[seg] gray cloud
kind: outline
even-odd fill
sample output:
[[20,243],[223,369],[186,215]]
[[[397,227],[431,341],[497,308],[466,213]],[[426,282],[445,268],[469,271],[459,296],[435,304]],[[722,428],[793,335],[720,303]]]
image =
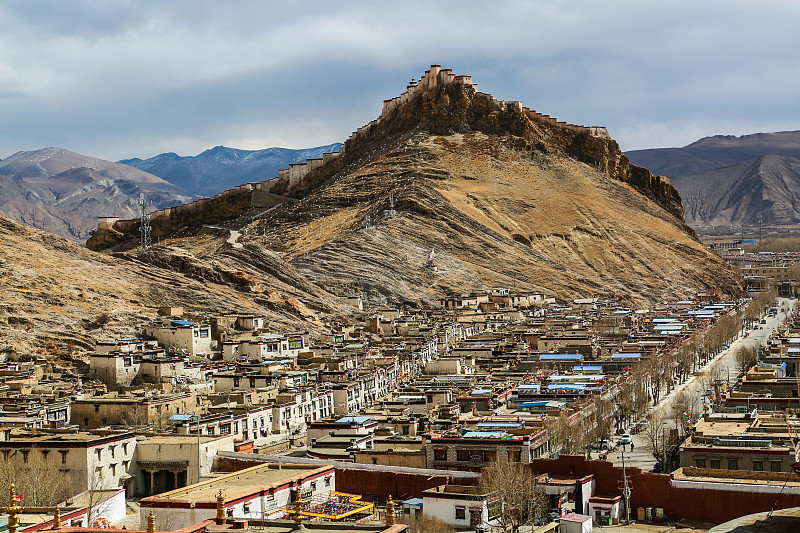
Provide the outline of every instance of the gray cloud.
[[795,2],[599,2],[586,0],[569,2],[406,2],[402,4],[345,2],[108,2],[98,1],[0,1],[0,158],[17,151],[53,145],[108,159],[152,155],[166,150],[191,155],[218,144],[246,148],[273,146],[302,147],[344,140],[350,132],[377,116],[383,99],[399,94],[411,76],[419,76],[433,62],[473,76],[480,89],[503,99],[513,99],[569,122],[606,125],[624,149],[685,144],[705,135],[800,129],[800,67],[796,61],[800,5]]

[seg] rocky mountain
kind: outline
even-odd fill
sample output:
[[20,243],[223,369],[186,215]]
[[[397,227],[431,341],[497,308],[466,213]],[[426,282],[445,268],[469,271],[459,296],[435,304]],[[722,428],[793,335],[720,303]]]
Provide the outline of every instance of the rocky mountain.
[[137,158],[121,160],[120,163],[132,166],[157,176],[193,194],[209,196],[244,183],[259,181],[277,176],[279,168],[288,168],[290,164],[320,157],[326,152],[337,152],[342,144],[336,143],[329,145],[305,149],[270,148],[259,150],[242,150],[218,146],[194,156],[179,156],[174,153],[164,153],[145,160]]
[[98,215],[129,217],[136,216],[140,211],[138,201],[142,195],[154,207],[159,208],[189,202],[193,197],[179,188],[155,176],[132,167],[78,154],[59,148],[47,148],[41,150],[17,153],[0,162],[0,212],[20,222],[81,242],[85,241],[96,226]]
[[[376,303],[399,302],[428,305],[442,295],[499,286],[545,291],[563,299],[585,296],[615,297],[635,305],[695,297],[700,294],[739,294],[742,283],[719,257],[705,249],[685,222],[680,196],[670,182],[630,163],[604,129],[565,124],[512,102],[503,102],[477,91],[469,76],[457,76],[434,65],[417,84],[412,82],[405,94],[385,102],[381,117],[356,131],[344,144],[339,154],[282,171],[277,179],[251,185],[175,210],[163,211],[153,218],[153,230],[168,248],[173,242],[191,248],[192,235],[205,225],[225,223],[240,230],[244,249],[256,254],[271,249],[311,281],[335,294],[363,292]],[[137,221],[121,221],[100,231],[86,244],[94,249],[131,249],[136,243]],[[256,201],[265,194],[284,199],[278,207],[256,207]]]
[[767,225],[800,224],[800,159],[786,156],[768,155],[752,160],[699,174],[671,179],[684,200],[687,223],[694,227],[701,228],[758,224],[759,218]]
[[716,136],[704,138],[682,148],[667,148],[631,151],[625,153],[633,163],[649,168],[653,173],[669,177],[683,199],[687,222],[694,228],[707,229],[714,227],[758,224],[759,218],[769,225],[785,225],[797,223],[800,206],[796,202],[795,195],[798,179],[796,163],[800,155],[800,130],[774,133],[760,133],[742,136]]
[[657,148],[624,152],[632,163],[647,168],[654,174],[673,178],[703,173],[719,168],[753,160],[766,155],[779,155],[800,158],[800,131],[787,131],[772,133],[759,133],[741,136],[721,135],[706,137],[681,148]]
[[248,312],[264,314],[277,329],[320,328],[328,318],[335,318],[342,308],[341,303],[330,295],[305,281],[297,271],[274,254],[264,250],[246,255],[247,261],[242,261],[243,251],[222,243],[217,244],[212,258],[206,253],[189,254],[178,248],[153,247],[150,251],[117,255],[95,253],[64,238],[26,226],[0,215],[0,332],[0,354],[21,353],[68,354],[71,350],[93,349],[94,341],[130,335],[155,316],[155,308],[161,306],[182,306],[191,314],[202,317],[209,313]]

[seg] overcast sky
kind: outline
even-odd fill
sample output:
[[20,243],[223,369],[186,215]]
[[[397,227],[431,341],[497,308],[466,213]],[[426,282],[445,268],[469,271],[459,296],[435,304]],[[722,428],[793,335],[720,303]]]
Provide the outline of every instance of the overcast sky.
[[520,100],[529,107],[571,123],[606,126],[624,150],[684,145],[706,135],[800,130],[800,2],[793,1],[532,1],[316,2],[216,1],[154,2],[0,0],[0,159],[19,151],[55,146],[110,160],[150,156],[169,151],[191,156],[216,145],[253,149],[277,146],[300,148],[339,142],[379,114],[383,99],[401,94],[412,75],[418,78],[433,62],[471,76],[481,90],[504,100]]

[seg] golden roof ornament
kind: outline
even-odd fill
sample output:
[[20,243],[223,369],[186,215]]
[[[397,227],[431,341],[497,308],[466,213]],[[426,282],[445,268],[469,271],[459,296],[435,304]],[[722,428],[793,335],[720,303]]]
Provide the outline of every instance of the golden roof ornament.
[[387,527],[395,525],[395,512],[394,503],[390,494],[386,503],[386,517],[385,524]]
[[217,496],[216,500],[216,504],[217,514],[215,520],[217,524],[222,524],[226,521],[225,514],[225,500],[224,495],[222,490],[220,489]]
[[10,487],[9,506],[2,509],[2,512],[9,514],[7,532],[10,533],[17,533],[20,524],[17,515],[23,509],[18,505],[19,499],[16,495],[15,490],[15,485],[12,483]]
[[147,519],[147,533],[154,533],[156,532],[155,521],[155,517],[152,509],[151,509]]

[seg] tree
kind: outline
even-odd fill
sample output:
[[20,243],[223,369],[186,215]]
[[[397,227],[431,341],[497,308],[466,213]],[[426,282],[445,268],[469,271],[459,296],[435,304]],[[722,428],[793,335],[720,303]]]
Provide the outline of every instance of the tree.
[[0,487],[7,487],[14,482],[18,494],[24,494],[24,505],[31,507],[48,507],[65,500],[72,496],[69,477],[46,459],[49,452],[34,448],[27,451],[18,450],[6,455],[0,456]]
[[662,457],[662,445],[663,439],[662,435],[665,418],[661,412],[653,409],[649,417],[649,423],[641,433],[647,444],[648,448],[651,452],[654,458],[659,459]]
[[501,530],[505,532],[516,533],[524,526],[533,524],[536,519],[544,517],[548,509],[548,498],[529,464],[513,462],[503,453],[498,453],[495,460],[483,469],[478,485],[483,494],[497,493],[502,502],[502,507],[497,519]]
[[734,354],[734,360],[738,368],[742,373],[746,373],[747,370],[756,363],[757,357],[757,350],[755,346],[739,346]]

